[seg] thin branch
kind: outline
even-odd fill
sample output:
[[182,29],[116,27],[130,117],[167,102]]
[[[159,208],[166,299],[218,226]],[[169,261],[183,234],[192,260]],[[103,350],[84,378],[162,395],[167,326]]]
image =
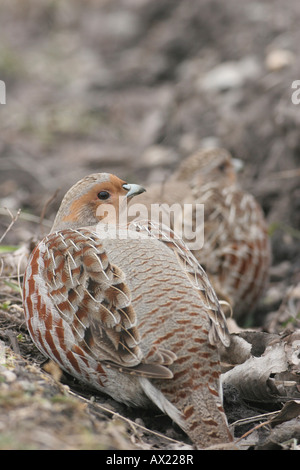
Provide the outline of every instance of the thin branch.
[[267,418],[275,416],[279,414],[281,412],[279,411],[273,411],[275,412],[271,412],[253,416],[241,419],[234,422],[229,425],[232,427],[233,427],[246,424],[260,420],[264,418]]
[[[112,410],[103,406],[98,403],[92,402],[93,406],[97,407],[103,411],[112,415],[112,417],[116,417],[124,421],[132,427],[134,428],[136,427],[146,432],[154,435],[166,440],[173,442],[174,444],[183,445],[184,443],[168,437],[155,431],[153,431],[137,423],[135,423],[131,420]],[[84,401],[89,404],[91,404],[91,400],[85,398],[75,393],[71,390],[67,391],[72,395]]]
[[14,216],[8,208],[4,208],[9,214],[12,220],[11,221],[11,222],[7,228],[4,233],[0,238],[0,242],[1,244],[3,240],[7,234],[11,229],[12,227],[15,223],[19,217],[21,212],[21,210],[20,208],[15,216]]
[[49,206],[56,197],[60,190],[61,189],[57,189],[54,193],[45,203],[41,213],[40,220],[40,232],[43,224],[46,212]]
[[300,176],[300,168],[297,168],[293,169],[277,172],[270,175],[270,178],[278,179],[287,178],[291,178]]
[[[28,213],[24,212],[20,212],[19,217],[21,219],[31,222],[35,223],[40,224],[41,220],[41,218],[33,214]],[[53,222],[49,220],[45,219],[43,221],[44,226],[45,225],[51,228],[53,224]],[[5,211],[5,209],[6,208],[0,207],[0,214],[8,216],[7,211]]]

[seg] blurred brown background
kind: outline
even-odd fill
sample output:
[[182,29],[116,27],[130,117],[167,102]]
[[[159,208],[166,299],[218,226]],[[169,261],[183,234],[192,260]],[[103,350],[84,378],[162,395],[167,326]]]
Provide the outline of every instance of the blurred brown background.
[[[47,209],[45,231],[53,218],[64,192],[78,179],[92,172],[111,171],[127,181],[145,184],[166,179],[180,160],[201,146],[220,144],[246,163],[240,182],[256,196],[261,203],[268,219],[274,252],[274,265],[286,264],[278,272],[293,283],[298,282],[300,198],[299,176],[300,158],[300,106],[292,103],[292,81],[299,79],[300,10],[298,0],[241,1],[237,0],[97,0],[2,0],[0,14],[0,79],[6,82],[6,105],[0,105],[1,134],[0,141],[1,234],[10,220],[3,206],[39,217],[47,201],[59,190],[57,197]],[[4,241],[18,244],[29,237],[37,225],[30,225],[21,217]]]

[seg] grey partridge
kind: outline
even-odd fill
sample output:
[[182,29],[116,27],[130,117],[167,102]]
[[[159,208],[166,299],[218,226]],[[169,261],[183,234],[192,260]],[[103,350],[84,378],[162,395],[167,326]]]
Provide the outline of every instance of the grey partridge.
[[186,432],[197,448],[206,448],[213,445],[227,445],[233,440],[223,408],[218,344],[229,345],[229,336],[225,319],[214,291],[204,271],[183,243],[169,230],[165,231],[148,221],[121,225],[118,217],[113,220],[114,209],[120,215],[128,200],[144,190],[140,186],[128,184],[113,175],[101,173],[86,177],[73,186],[64,197],[50,233],[40,242],[31,255],[25,274],[23,291],[25,318],[32,340],[43,354],[57,363],[66,372],[129,406],[156,407],[166,414]]
[[174,230],[184,234],[180,224],[185,224],[185,229],[195,221],[196,204],[204,204],[204,218],[195,229],[195,233],[199,233],[204,229],[204,244],[199,248],[193,249],[193,241],[183,238],[194,255],[206,272],[219,298],[225,300],[231,304],[234,318],[240,323],[253,311],[267,284],[271,257],[270,243],[265,218],[262,210],[258,203],[252,195],[242,190],[238,183],[237,175],[232,157],[226,150],[219,148],[201,150],[184,159],[176,171],[167,182],[150,186],[145,194],[141,195],[139,202],[146,205],[150,214],[153,203],[172,204],[176,203],[193,205],[192,215],[188,212],[188,220],[171,221],[170,225]]

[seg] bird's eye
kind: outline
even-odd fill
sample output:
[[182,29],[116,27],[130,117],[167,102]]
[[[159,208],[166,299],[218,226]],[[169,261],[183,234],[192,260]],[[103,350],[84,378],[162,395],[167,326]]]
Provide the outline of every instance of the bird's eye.
[[221,163],[218,167],[218,169],[222,172],[224,172],[227,168],[227,164],[225,163]]
[[110,196],[109,192],[105,191],[100,191],[97,196],[98,196],[98,199],[103,200],[105,200],[109,198]]

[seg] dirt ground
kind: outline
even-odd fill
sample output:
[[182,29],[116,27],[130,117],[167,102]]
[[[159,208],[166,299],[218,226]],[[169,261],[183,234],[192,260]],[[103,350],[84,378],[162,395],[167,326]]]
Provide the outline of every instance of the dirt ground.
[[[295,102],[293,82],[300,79],[300,9],[298,0],[241,1],[237,0],[63,0],[5,0],[1,2],[0,25],[0,78],[6,84],[6,104],[0,104],[0,235],[2,256],[0,286],[0,449],[188,449],[191,444],[185,435],[166,418],[143,410],[131,410],[95,392],[84,389],[69,377],[63,377],[61,383],[40,368],[43,359],[30,341],[23,319],[21,296],[12,257],[14,248],[40,238],[47,233],[65,191],[81,177],[94,172],[111,172],[128,181],[145,185],[166,179],[182,159],[198,148],[213,145],[222,146],[245,163],[240,184],[254,195],[262,206],[268,222],[273,254],[269,286],[254,315],[247,319],[247,325],[269,334],[280,334],[287,329],[298,330],[300,322],[300,131],[300,105]],[[248,435],[254,437],[243,448],[299,448],[300,425],[298,420],[292,432],[275,437],[271,427],[264,426]],[[233,390],[224,390],[226,411],[230,423],[252,416],[277,411],[283,403],[271,407],[245,402]],[[254,427],[259,421],[234,426],[238,438]]]

